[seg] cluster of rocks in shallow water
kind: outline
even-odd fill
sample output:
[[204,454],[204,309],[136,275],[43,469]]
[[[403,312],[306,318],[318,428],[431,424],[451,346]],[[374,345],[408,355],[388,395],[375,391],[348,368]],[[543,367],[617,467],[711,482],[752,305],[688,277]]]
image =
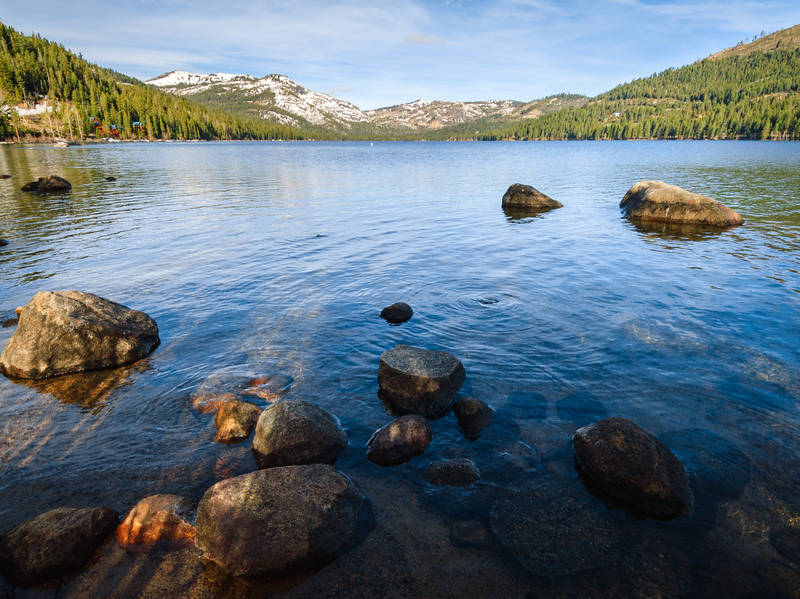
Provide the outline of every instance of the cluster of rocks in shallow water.
[[[195,543],[205,556],[235,575],[287,575],[317,567],[358,542],[374,524],[370,503],[352,480],[331,466],[348,446],[347,435],[336,417],[305,401],[280,399],[292,380],[266,376],[248,377],[227,388],[224,381],[195,393],[191,404],[202,412],[213,412],[218,442],[229,443],[245,440],[255,429],[252,451],[260,470],[218,482],[206,491],[197,508],[195,523],[191,501],[178,495],[155,495],[142,499],[118,526],[118,514],[109,508],[58,508],[28,521],[0,536],[0,571],[13,584],[34,585],[68,576],[81,567],[115,529],[118,544],[129,547]],[[76,291],[40,292],[21,310],[17,330],[0,357],[0,371],[11,377],[36,379],[130,364],[148,355],[160,342],[155,321],[147,315],[94,295]],[[620,544],[619,531],[585,494],[565,494],[559,485],[533,482],[500,494],[489,517],[493,534],[532,573],[557,576],[613,562]],[[401,415],[375,432],[367,443],[366,459],[383,467],[401,464],[425,452],[434,435],[427,419],[441,418],[453,408],[460,429],[472,440],[493,420],[494,410],[478,398],[455,398],[466,376],[462,362],[450,353],[400,345],[382,353],[378,370],[379,395],[393,413]],[[666,445],[627,419],[608,418],[576,430],[572,442],[575,464],[589,493],[636,516],[668,520],[692,512],[693,497],[685,467]],[[635,184],[620,204],[630,219],[729,226],[743,223],[738,214],[714,200],[660,182],[648,181]],[[424,474],[432,485],[470,486],[481,477],[473,460],[464,457],[431,463]],[[543,211],[562,206],[533,187],[515,184],[503,196],[503,208]],[[463,523],[452,531],[454,545],[486,548],[492,543],[484,526]],[[404,323],[414,315],[410,305],[401,302],[385,308],[380,316],[392,324]],[[71,186],[64,179],[49,177],[25,186],[26,191],[67,191]],[[796,529],[775,532],[773,543],[782,553],[798,546]],[[519,511],[537,512],[536,525],[520,527]],[[264,409],[241,398],[250,395],[274,404]]]

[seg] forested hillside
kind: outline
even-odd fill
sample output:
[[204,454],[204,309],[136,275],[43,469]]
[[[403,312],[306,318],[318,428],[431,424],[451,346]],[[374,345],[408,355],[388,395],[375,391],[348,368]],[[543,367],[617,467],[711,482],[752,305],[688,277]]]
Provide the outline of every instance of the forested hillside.
[[[213,139],[293,139],[300,135],[295,129],[275,123],[245,119],[169,95],[116,72],[93,65],[59,45],[36,36],[25,36],[0,22],[0,105],[5,107],[0,114],[0,138],[37,135],[83,138],[92,135],[126,138]],[[41,113],[39,128],[28,120],[20,118],[11,106],[31,106],[46,102],[51,111]]]
[[795,26],[681,68],[669,69],[652,76],[621,85],[592,99],[582,107],[571,108],[498,127],[473,131],[470,135],[458,130],[442,132],[453,137],[467,137],[479,139],[612,139],[667,138],[717,139],[736,138],[759,139],[800,139],[800,26]]

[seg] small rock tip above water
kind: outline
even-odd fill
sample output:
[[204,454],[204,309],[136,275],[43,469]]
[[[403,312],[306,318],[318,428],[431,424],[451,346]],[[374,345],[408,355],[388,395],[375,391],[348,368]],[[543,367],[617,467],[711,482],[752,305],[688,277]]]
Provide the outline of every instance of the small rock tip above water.
[[515,183],[510,186],[505,193],[502,199],[502,207],[508,209],[527,209],[533,211],[540,211],[549,210],[562,207],[562,204],[539,191],[532,186],[519,183]]
[[391,324],[398,324],[408,321],[413,315],[413,310],[409,304],[402,302],[397,302],[387,307],[383,308],[379,316]]
[[36,181],[31,182],[25,185],[21,189],[22,191],[31,192],[43,192],[47,193],[60,192],[65,192],[71,190],[72,186],[70,182],[59,176],[53,175],[49,175],[46,177],[41,177]]

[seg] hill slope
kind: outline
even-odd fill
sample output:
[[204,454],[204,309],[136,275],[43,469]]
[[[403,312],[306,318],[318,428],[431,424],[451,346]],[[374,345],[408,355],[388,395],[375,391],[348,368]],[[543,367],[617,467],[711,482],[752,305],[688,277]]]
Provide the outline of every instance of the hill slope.
[[[296,138],[300,133],[288,127],[261,121],[250,121],[164,93],[134,79],[89,63],[61,46],[37,36],[25,36],[0,22],[0,109],[0,138],[27,134],[83,138],[89,135],[110,135],[126,138],[142,137],[188,139],[259,139]],[[29,108],[44,102],[48,106],[32,119],[21,116],[16,107]]]
[[[795,26],[758,39],[750,44],[743,44],[681,68],[672,69],[618,86],[590,100],[584,105],[499,127],[488,126],[466,136],[477,139],[556,139],[709,138],[800,139],[800,27]],[[464,130],[454,129],[440,133],[453,137],[464,136]]]

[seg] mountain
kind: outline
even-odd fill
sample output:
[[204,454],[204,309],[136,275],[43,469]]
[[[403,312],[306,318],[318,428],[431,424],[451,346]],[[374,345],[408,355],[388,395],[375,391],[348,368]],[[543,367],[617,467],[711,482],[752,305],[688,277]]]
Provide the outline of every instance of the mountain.
[[506,124],[484,124],[480,127],[454,128],[437,132],[441,138],[494,139],[624,139],[647,138],[722,139],[740,138],[755,139],[800,139],[800,26],[794,26],[757,39],[747,45],[743,43],[681,68],[674,68],[620,85],[587,101],[584,105]]
[[17,141],[23,138],[60,137],[69,138],[104,137],[169,139],[293,139],[301,136],[298,131],[284,125],[240,117],[168,94],[135,79],[90,63],[59,45],[37,36],[26,36],[0,22],[0,140],[13,136]]
[[258,78],[249,75],[220,73],[196,74],[183,71],[171,71],[145,82],[171,94],[190,98],[200,103],[243,115],[307,129],[338,132],[339,134],[371,137],[445,128],[481,120],[509,120],[526,116],[535,116],[585,102],[587,98],[575,95],[561,95],[526,103],[509,100],[474,102],[462,102],[418,100],[398,105],[363,111],[353,104],[322,93],[312,91],[283,75],[273,74]]
[[370,118],[355,105],[328,95],[308,90],[285,76],[274,74],[261,78],[245,75],[218,73],[204,75],[188,73],[183,71],[172,71],[145,82],[169,93],[190,98],[200,103],[221,108],[243,115],[276,122],[287,125],[304,127],[313,126],[334,129],[348,129],[355,123],[369,122]]

